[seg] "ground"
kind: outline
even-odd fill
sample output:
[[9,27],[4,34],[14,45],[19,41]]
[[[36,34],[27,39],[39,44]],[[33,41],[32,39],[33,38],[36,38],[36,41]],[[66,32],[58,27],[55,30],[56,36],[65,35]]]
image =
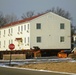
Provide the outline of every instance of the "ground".
[[76,73],[76,62],[51,62],[47,63],[41,63],[33,64],[21,65],[17,67],[25,68],[29,68],[41,70],[47,70],[56,71],[63,72]]

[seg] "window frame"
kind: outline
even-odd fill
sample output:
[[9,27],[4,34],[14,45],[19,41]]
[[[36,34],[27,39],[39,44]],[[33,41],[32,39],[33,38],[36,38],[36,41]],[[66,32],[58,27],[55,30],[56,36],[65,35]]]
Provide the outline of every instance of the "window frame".
[[11,28],[11,33],[13,33],[13,28]]
[[29,23],[28,25],[28,31],[29,29]]
[[26,30],[26,25],[24,25],[24,30]]
[[41,23],[36,23],[36,29],[41,29]]
[[4,36],[5,34],[5,29],[4,31]]
[[29,42],[29,36],[28,38],[28,44]]
[[60,42],[64,42],[65,41],[65,37],[64,36],[60,36]]
[[23,31],[23,26],[21,26],[21,31]]
[[6,41],[4,39],[4,49],[6,45]]
[[26,36],[24,39],[24,43],[26,43]]
[[20,32],[20,26],[18,26],[18,32]]
[[11,33],[11,29],[10,28],[8,29],[9,35]]
[[60,23],[60,29],[65,29],[65,24],[64,23]]
[[41,36],[37,36],[36,38],[36,42],[39,43],[41,43],[42,39],[41,41]]

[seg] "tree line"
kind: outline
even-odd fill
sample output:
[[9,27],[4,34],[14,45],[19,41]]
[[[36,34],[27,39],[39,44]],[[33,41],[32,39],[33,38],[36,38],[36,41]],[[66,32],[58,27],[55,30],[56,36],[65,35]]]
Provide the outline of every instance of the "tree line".
[[[43,14],[43,13],[52,12],[57,14],[70,20],[72,20],[72,18],[69,12],[64,10],[64,9],[58,7],[56,8],[53,7],[53,8],[40,13],[35,14],[35,11],[27,11],[27,12],[22,14],[21,19],[24,19],[32,17],[36,15]],[[5,15],[0,11],[0,27],[1,27],[12,22],[18,21],[19,19],[18,18],[14,13]]]
[[[50,9],[40,13],[35,14],[35,11],[27,11],[27,12],[22,14],[21,19],[24,19],[32,17],[36,15],[43,14],[43,13],[52,12],[61,16],[67,19],[72,20],[71,14],[67,11],[66,11],[63,9],[58,7],[56,8],[54,8],[54,7]],[[14,13],[5,15],[0,11],[0,27],[1,27],[12,22],[18,21],[19,19],[18,18]],[[73,33],[74,32],[76,27],[75,26],[71,24],[72,30],[72,35]]]
[[[72,21],[72,19],[71,14],[67,11],[66,11],[63,9],[58,7],[56,8],[54,8],[54,7],[50,9],[40,13],[35,14],[35,11],[27,11],[27,12],[22,14],[21,19],[24,19],[32,17],[36,15],[43,14],[43,13],[52,12],[61,16]],[[0,10],[0,27],[1,27],[12,22],[18,21],[19,20],[17,16],[14,14],[13,13],[9,15],[10,14],[4,15]],[[71,36],[75,33],[76,29],[76,26],[72,25],[72,22],[71,25]],[[72,41],[73,41],[73,40],[72,39]]]

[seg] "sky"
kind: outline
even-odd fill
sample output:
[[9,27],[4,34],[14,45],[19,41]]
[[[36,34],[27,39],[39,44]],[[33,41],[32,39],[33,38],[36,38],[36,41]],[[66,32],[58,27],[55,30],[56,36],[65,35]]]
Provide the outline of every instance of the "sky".
[[64,9],[64,10],[69,12],[71,14],[72,20],[72,24],[75,25],[76,25],[76,0],[0,0],[0,11],[3,12],[4,15],[14,13],[19,19],[21,17],[23,13],[25,13],[29,11],[34,11],[36,13],[40,13],[45,11],[49,9],[52,9],[53,7],[57,8],[58,7]]

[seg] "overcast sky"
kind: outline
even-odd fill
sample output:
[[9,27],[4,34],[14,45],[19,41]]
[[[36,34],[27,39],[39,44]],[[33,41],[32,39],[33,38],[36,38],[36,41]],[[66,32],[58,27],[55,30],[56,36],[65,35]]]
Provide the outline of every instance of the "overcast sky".
[[28,11],[35,11],[35,13],[47,11],[46,10],[53,8],[51,7],[59,7],[65,10],[65,11],[69,11],[69,14],[70,12],[72,19],[73,17],[73,22],[72,20],[73,25],[76,25],[76,0],[0,0],[0,11],[1,11],[5,14],[3,15],[8,14],[9,14],[13,13],[17,15],[18,18],[19,16],[19,19],[22,14],[27,12]]

